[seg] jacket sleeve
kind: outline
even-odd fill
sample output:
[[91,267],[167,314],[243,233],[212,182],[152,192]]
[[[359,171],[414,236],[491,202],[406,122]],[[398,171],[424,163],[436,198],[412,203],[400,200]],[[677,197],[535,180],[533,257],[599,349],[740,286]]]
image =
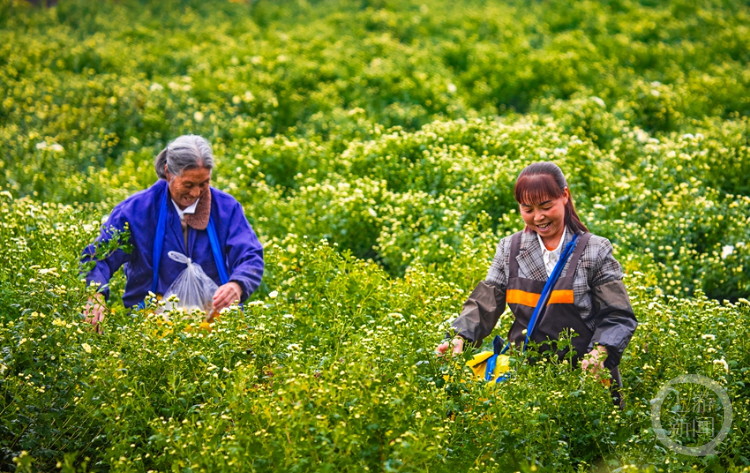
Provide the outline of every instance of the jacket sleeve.
[[608,354],[604,364],[606,368],[611,369],[619,365],[623,353],[630,341],[638,324],[629,300],[628,294],[622,279],[623,275],[620,265],[612,254],[612,245],[606,238],[598,253],[596,270],[591,283],[592,309],[596,315],[594,333],[588,351],[592,350],[596,343],[606,347]]
[[506,272],[508,251],[509,251],[507,239],[503,239],[499,243],[492,263],[485,280],[480,282],[472,292],[464,304],[461,314],[451,325],[452,331],[476,346],[480,346],[483,339],[491,333],[505,309],[506,301],[507,276]]
[[124,264],[130,261],[132,257],[132,253],[128,254],[123,249],[119,248],[99,259],[95,258],[97,248],[105,245],[110,242],[115,231],[124,231],[128,224],[121,208],[117,205],[108,218],[106,223],[102,225],[101,233],[94,243],[89,245],[84,249],[80,260],[82,265],[92,261],[96,261],[93,267],[85,276],[86,284],[98,283],[100,286],[99,292],[103,294],[107,301],[110,295],[109,282],[112,275]]
[[245,216],[241,205],[236,203],[231,214],[225,249],[230,266],[229,271],[229,280],[238,283],[242,289],[241,303],[259,288],[264,270],[264,256],[263,248]]

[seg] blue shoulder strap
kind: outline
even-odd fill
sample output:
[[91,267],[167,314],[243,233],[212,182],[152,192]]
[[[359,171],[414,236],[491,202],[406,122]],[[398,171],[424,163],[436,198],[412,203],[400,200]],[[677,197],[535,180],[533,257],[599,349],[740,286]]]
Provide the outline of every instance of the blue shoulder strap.
[[229,281],[224,259],[223,254],[215,228],[212,217],[209,217],[209,220],[207,230],[213,255],[222,285],[226,284]]
[[[222,285],[226,284],[229,280],[224,258],[216,231],[215,226],[211,216],[209,219],[207,230],[213,255]],[[244,307],[241,302],[239,305],[244,312]]]
[[160,207],[158,221],[156,229],[156,233],[154,239],[154,243],[152,255],[152,261],[153,273],[151,291],[152,293],[156,294],[158,283],[158,277],[163,246],[165,231],[167,212],[168,191],[165,186],[164,195]]
[[[151,290],[152,294],[156,294],[158,283],[158,277],[166,224],[167,212],[168,191],[165,186],[164,195],[160,205],[159,213],[155,236],[154,237],[154,244],[152,252],[152,264],[153,272]],[[137,308],[142,310],[145,306],[145,300],[139,303]]]

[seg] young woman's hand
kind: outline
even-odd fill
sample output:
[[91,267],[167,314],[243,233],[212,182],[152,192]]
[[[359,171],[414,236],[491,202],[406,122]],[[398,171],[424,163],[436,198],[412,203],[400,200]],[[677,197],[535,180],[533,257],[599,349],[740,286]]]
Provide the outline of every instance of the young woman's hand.
[[590,371],[595,376],[600,379],[601,384],[609,385],[609,379],[606,379],[606,370],[603,363],[607,355],[606,347],[598,344],[593,350],[585,355],[581,363],[581,368],[585,371]]
[[101,334],[102,332],[102,328],[101,323],[103,322],[106,303],[102,294],[98,293],[95,296],[89,299],[84,309],[85,322],[90,323],[97,332]]
[[451,345],[453,346],[452,355],[454,356],[458,354],[462,353],[463,349],[464,339],[460,337],[457,337],[452,340],[447,340],[442,343],[437,347],[436,352],[438,356],[443,356],[448,349],[449,349]]

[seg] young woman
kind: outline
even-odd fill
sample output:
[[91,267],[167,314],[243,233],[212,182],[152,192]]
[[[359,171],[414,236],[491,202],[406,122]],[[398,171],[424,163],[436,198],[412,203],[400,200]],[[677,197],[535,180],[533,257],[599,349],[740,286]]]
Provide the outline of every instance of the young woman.
[[[515,318],[507,338],[519,349],[525,341],[527,327],[546,282],[566,245],[579,233],[577,246],[563,269],[544,311],[537,320],[532,340],[539,343],[558,339],[561,332],[572,328],[578,335],[571,340],[575,351],[574,366],[586,355],[581,367],[596,370],[603,368],[609,369],[615,384],[621,388],[618,364],[636,328],[637,324],[622,278],[621,266],[613,256],[609,239],[591,234],[576,213],[566,179],[559,167],[552,162],[539,162],[527,167],[519,174],[514,191],[526,228],[501,240],[485,280],[479,283],[465,303],[461,315],[451,324],[455,337],[452,343],[454,353],[462,352],[465,341],[478,347],[494,328],[507,303]],[[444,353],[450,348],[452,332],[446,341],[438,346],[438,352]],[[615,392],[618,405],[620,395]]]

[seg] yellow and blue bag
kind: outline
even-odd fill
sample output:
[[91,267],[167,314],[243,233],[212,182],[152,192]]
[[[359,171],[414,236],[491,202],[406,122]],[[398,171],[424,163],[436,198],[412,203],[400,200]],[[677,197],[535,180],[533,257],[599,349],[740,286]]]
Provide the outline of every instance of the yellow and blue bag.
[[507,379],[510,375],[510,371],[509,356],[502,354],[504,342],[500,336],[496,336],[493,341],[493,351],[486,351],[477,354],[470,360],[466,364],[474,373],[478,379],[496,383]]

